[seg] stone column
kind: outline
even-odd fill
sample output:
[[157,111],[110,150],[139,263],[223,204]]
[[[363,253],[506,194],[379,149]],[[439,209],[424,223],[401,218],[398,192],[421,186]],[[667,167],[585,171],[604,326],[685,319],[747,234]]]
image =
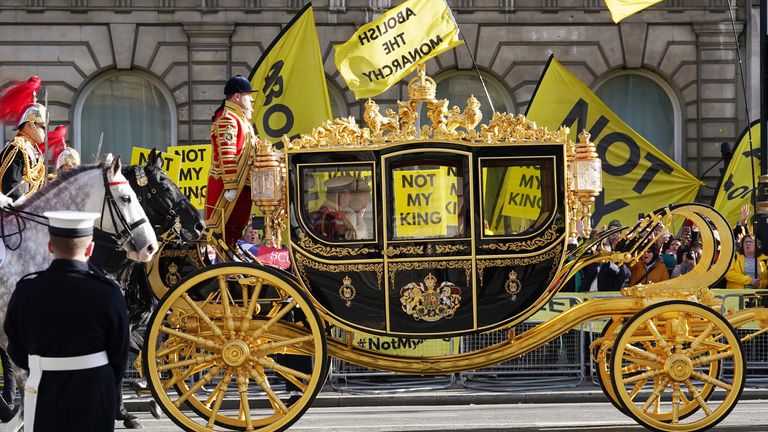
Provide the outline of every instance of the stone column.
[[[688,156],[698,158],[696,174],[700,175],[721,158],[720,143],[727,142],[732,146],[746,122],[737,59],[736,44],[734,40],[733,28],[728,21],[718,23],[694,23],[693,27],[696,37],[698,64],[697,68],[698,86],[698,94],[696,107],[688,107],[688,117],[696,119],[696,129],[687,131],[689,140],[694,132],[696,141],[695,155],[691,155],[691,148],[688,149]],[[714,170],[705,178],[714,184],[719,176],[719,171]],[[744,25],[739,21],[736,25],[736,33],[740,34]],[[712,191],[702,190],[706,195],[711,195]],[[705,199],[709,196],[699,196]]]
[[204,144],[210,142],[210,129],[211,117],[214,111],[220,104],[223,98],[223,90],[225,82],[231,77],[231,38],[235,28],[234,24],[213,24],[196,23],[192,24],[184,24],[184,30],[188,37],[189,61],[189,98],[190,102],[188,132],[188,139],[179,144]]

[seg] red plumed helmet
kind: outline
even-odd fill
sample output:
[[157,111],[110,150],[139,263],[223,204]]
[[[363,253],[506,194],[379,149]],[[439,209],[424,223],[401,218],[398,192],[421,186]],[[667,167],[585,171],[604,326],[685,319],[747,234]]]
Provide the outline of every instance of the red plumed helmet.
[[7,124],[12,124],[18,126],[21,122],[21,118],[29,108],[35,106],[35,94],[40,89],[41,81],[39,77],[34,76],[23,82],[15,80],[13,85],[5,90],[0,96],[0,122]]
[[61,153],[66,147],[65,139],[67,131],[67,126],[61,125],[56,127],[53,131],[49,132],[48,137],[48,146],[51,150],[52,154],[51,160],[56,161],[58,157]]

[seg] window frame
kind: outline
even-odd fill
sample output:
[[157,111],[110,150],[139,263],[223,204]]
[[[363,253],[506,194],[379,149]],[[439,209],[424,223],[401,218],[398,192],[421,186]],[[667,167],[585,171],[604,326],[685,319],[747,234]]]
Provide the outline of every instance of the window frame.
[[[517,113],[517,105],[511,93],[504,84],[504,83],[493,75],[481,69],[478,69],[486,88],[492,87],[503,96],[505,105],[504,110],[499,110],[500,107],[494,106],[493,111],[498,112]],[[450,69],[438,73],[437,75],[433,77],[439,90],[440,84],[445,80],[453,77],[465,75],[476,76],[478,72],[474,69]],[[478,100],[482,106],[486,106],[490,109],[488,105],[488,101],[484,93],[479,95],[474,95]],[[466,104],[466,100],[449,100],[451,105],[457,105],[461,107]],[[483,117],[483,121],[487,123],[491,119]]]
[[672,107],[673,115],[673,126],[674,154],[672,159],[677,163],[683,165],[683,114],[680,99],[677,94],[669,83],[655,73],[641,69],[633,70],[622,69],[611,72],[598,79],[592,87],[592,91],[597,95],[598,89],[612,79],[626,75],[637,75],[649,79],[660,87],[668,97]]
[[[170,117],[170,146],[178,145],[178,120],[176,107],[176,103],[171,93],[162,81],[151,74],[136,69],[124,70],[114,69],[100,73],[90,80],[84,87],[78,96],[75,104],[72,122],[73,128],[73,146],[78,152],[82,153],[81,145],[82,143],[82,113],[85,102],[93,91],[101,83],[118,75],[131,75],[139,77],[148,81],[158,89],[165,99],[168,106]],[[158,148],[158,150],[168,150]]]

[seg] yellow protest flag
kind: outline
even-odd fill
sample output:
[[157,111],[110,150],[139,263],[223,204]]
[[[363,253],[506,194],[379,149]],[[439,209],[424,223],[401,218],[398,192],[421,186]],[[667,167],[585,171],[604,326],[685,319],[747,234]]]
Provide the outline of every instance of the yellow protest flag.
[[595,226],[606,225],[615,218],[627,227],[636,224],[638,213],[646,213],[669,204],[693,202],[702,182],[677,164],[631,128],[614,113],[583,83],[551,56],[527,111],[527,118],[552,130],[565,126],[570,127],[570,139],[577,143],[577,134],[585,128],[591,135],[591,140],[596,144],[603,168],[603,192],[597,197],[593,219]]
[[409,74],[420,63],[443,52],[460,45],[458,26],[445,0],[408,0],[385,12],[377,19],[360,27],[348,41],[335,47],[335,65],[357,99],[377,96]]
[[[169,152],[165,152],[156,150],[162,162],[162,168],[173,182],[177,182],[179,178],[181,162],[178,156]],[[131,165],[144,165],[148,162],[148,157],[151,151],[150,149],[137,147],[133,147],[131,153]]]
[[249,79],[254,90],[254,106],[253,123],[257,133],[261,138],[276,142],[284,135],[295,137],[302,133],[309,133],[314,128],[332,117],[326,81],[311,3],[303,8],[271,43],[251,72]]
[[625,18],[653,5],[660,2],[662,0],[605,0],[606,5],[610,12],[614,22],[618,23]]
[[751,204],[752,194],[758,183],[758,178],[761,172],[759,153],[760,149],[761,131],[759,120],[755,120],[744,130],[739,138],[731,160],[723,175],[713,200],[713,207],[717,210],[733,225],[739,220],[741,207],[746,204]]

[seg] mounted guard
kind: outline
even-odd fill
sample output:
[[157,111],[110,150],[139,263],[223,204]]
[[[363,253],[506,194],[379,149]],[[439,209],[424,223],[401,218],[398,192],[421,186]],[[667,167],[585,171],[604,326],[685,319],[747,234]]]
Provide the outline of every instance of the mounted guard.
[[0,153],[0,193],[0,205],[4,206],[12,202],[18,205],[44,185],[46,178],[45,156],[41,150],[46,140],[48,117],[47,107],[36,102],[36,92],[40,89],[41,82],[39,77],[34,76],[25,82],[19,83],[8,89],[0,97],[0,121],[7,124],[14,124],[18,134],[8,142]]

